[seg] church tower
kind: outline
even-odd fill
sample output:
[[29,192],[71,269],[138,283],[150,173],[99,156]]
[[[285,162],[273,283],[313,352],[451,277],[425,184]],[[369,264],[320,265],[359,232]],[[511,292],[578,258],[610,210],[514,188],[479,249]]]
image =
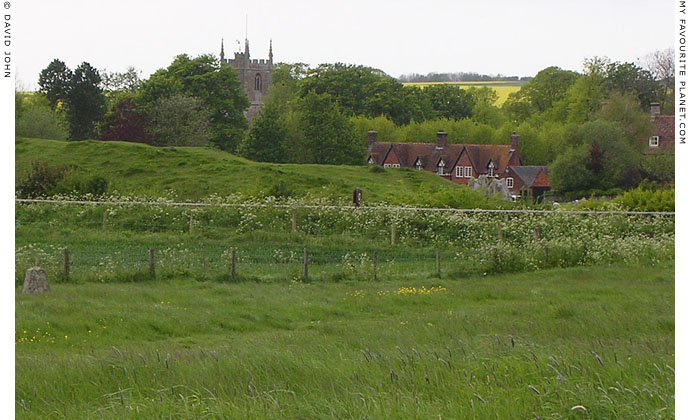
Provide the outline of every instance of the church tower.
[[221,43],[220,64],[232,67],[236,71],[243,90],[249,99],[250,105],[245,113],[245,117],[249,120],[250,125],[255,118],[259,116],[259,112],[268,93],[268,89],[272,85],[273,69],[273,63],[272,40],[270,41],[268,59],[251,59],[249,51],[249,42],[246,38],[244,52],[234,52],[234,59],[225,59],[223,39]]

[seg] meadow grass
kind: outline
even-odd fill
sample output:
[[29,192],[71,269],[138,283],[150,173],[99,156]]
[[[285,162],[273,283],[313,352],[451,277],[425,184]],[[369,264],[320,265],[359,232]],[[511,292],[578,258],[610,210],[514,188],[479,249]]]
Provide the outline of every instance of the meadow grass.
[[228,284],[192,281],[186,278],[128,284],[53,284],[51,292],[40,296],[25,296],[16,288],[16,414],[19,419],[91,419],[163,418],[260,419],[285,418],[343,419],[426,418],[463,419],[603,419],[674,418],[674,274],[671,262],[656,267],[620,265],[547,270],[536,273],[470,277],[458,281],[427,276],[389,281],[297,282]]

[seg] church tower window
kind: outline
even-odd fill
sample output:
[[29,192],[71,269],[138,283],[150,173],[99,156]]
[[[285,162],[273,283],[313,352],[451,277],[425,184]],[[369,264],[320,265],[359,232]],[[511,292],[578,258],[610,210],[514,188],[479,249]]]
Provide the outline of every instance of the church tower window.
[[254,89],[260,91],[262,90],[262,80],[261,75],[257,73],[255,77],[255,84]]

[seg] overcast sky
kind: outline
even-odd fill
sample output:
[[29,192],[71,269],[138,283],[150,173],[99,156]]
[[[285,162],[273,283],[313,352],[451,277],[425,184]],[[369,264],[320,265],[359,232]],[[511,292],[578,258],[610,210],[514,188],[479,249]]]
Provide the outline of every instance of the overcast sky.
[[16,30],[17,79],[29,89],[36,88],[39,73],[53,58],[60,58],[72,69],[85,60],[98,69],[123,72],[129,65],[141,70],[144,77],[169,64],[175,55],[185,53],[195,56],[204,53],[219,54],[221,37],[225,38],[226,56],[238,50],[237,39],[243,44],[247,16],[251,57],[267,58],[269,39],[273,39],[275,62],[304,62],[310,64],[342,62],[376,67],[395,77],[408,73],[453,72],[531,76],[551,65],[580,72],[584,57],[607,56],[616,61],[633,61],[655,50],[673,46],[673,0],[642,1],[628,0],[432,1],[377,1],[349,0],[335,2],[304,0],[278,1],[233,1],[123,0],[106,2],[71,0],[57,1],[15,0]]

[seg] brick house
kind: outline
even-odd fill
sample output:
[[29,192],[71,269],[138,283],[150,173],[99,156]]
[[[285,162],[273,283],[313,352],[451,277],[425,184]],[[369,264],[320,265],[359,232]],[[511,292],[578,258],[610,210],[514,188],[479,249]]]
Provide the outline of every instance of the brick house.
[[648,140],[647,152],[667,151],[673,153],[675,150],[675,115],[660,115],[660,103],[652,103],[650,109],[650,118],[654,125],[654,130]]
[[447,144],[447,133],[441,131],[437,133],[437,143],[404,143],[382,142],[377,141],[375,131],[368,131],[368,165],[378,165],[388,168],[408,168],[433,172],[452,182],[466,186],[470,179],[485,175],[505,180],[508,188],[513,194],[518,195],[523,187],[529,191],[529,195],[533,197],[540,195],[549,188],[546,167],[540,167],[543,171],[531,178],[524,170],[519,173],[511,172],[508,168],[521,168],[522,164],[519,155],[519,136],[514,133],[510,137],[510,145],[464,144]]

